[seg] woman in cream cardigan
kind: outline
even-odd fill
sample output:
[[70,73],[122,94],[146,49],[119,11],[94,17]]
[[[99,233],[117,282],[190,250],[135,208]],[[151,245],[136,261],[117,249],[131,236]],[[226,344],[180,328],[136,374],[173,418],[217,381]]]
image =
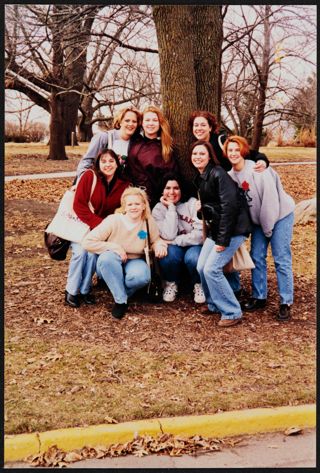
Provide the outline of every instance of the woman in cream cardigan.
[[147,285],[150,281],[150,269],[144,258],[147,239],[146,219],[148,219],[151,244],[156,256],[160,258],[167,255],[167,244],[160,238],[158,228],[151,214],[147,194],[142,189],[135,187],[128,187],[123,193],[121,199],[121,207],[114,214],[109,216],[90,232],[82,242],[83,247],[88,251],[98,254],[96,269],[97,275],[104,280],[113,296],[115,303],[111,312],[114,317],[120,319],[124,316],[128,308],[128,298],[134,294],[137,290]]

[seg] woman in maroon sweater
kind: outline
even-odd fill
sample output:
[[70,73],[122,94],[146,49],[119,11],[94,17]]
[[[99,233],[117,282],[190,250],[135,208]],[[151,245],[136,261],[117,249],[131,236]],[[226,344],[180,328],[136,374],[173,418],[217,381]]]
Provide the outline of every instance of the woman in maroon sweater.
[[[92,229],[96,227],[107,215],[114,213],[115,209],[119,207],[122,193],[129,186],[130,182],[120,177],[121,166],[118,157],[114,151],[105,148],[101,150],[94,162],[92,169],[89,169],[83,173],[77,185],[74,202],[74,210],[78,217]],[[90,294],[92,277],[95,271],[97,255],[90,253],[83,249],[80,244],[71,242],[72,255],[70,261],[65,294],[65,302],[72,307],[79,307],[82,300],[85,304],[94,304],[96,299]],[[90,196],[94,175],[96,175],[97,181],[91,197]],[[94,210],[94,213],[89,206],[89,200]]]
[[173,146],[173,141],[171,136],[169,124],[161,110],[154,106],[147,106],[142,113],[142,123],[143,135],[132,144],[128,153],[126,171],[129,178],[135,186],[144,187],[148,196],[151,208],[153,208],[159,200],[162,194],[162,178],[166,173],[171,172],[178,173],[178,161]]

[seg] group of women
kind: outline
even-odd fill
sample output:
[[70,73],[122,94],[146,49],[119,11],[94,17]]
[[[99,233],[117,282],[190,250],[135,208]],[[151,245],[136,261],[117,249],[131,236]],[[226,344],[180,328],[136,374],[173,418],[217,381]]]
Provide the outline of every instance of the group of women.
[[[290,307],[293,302],[293,282],[290,243],[292,235],[294,201],[283,189],[278,174],[270,167],[266,155],[250,149],[245,138],[220,133],[215,116],[208,111],[194,111],[189,122],[194,141],[190,149],[190,160],[197,173],[191,185],[194,190],[190,192],[190,183],[184,181],[179,170],[179,163],[171,135],[168,121],[158,107],[149,106],[141,113],[133,107],[122,109],[114,119],[114,130],[96,133],[78,166],[74,209],[79,218],[89,226],[91,231],[80,244],[73,243],[65,294],[65,302],[72,307],[79,307],[81,303],[94,304],[95,300],[91,292],[92,277],[95,272],[105,282],[115,301],[110,313],[120,320],[128,309],[128,299],[139,289],[146,286],[150,280],[150,271],[145,254],[149,244],[159,261],[163,283],[163,301],[174,302],[186,271],[193,290],[195,303],[203,304],[202,313],[220,313],[219,327],[231,327],[242,321],[242,312],[263,308],[267,301],[267,250],[270,242],[276,269],[281,306],[275,316],[281,321],[290,320]],[[252,271],[252,297],[240,302],[242,293],[239,273],[225,274],[224,268],[237,250],[251,233],[251,254],[255,267]],[[93,190],[94,173],[97,179]]]

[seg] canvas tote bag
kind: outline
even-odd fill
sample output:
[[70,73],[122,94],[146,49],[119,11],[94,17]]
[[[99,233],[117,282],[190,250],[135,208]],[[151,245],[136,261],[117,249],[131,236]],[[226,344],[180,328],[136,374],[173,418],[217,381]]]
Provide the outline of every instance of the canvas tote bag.
[[[53,219],[45,230],[46,233],[51,233],[63,239],[71,242],[80,243],[85,236],[89,233],[90,229],[89,225],[80,220],[74,211],[73,208],[74,199],[77,186],[80,183],[81,175],[76,184],[66,191],[62,198],[57,211]],[[97,182],[97,175],[93,171],[93,180],[90,195],[90,200]],[[94,212],[93,207],[89,199],[89,207],[92,212]]]

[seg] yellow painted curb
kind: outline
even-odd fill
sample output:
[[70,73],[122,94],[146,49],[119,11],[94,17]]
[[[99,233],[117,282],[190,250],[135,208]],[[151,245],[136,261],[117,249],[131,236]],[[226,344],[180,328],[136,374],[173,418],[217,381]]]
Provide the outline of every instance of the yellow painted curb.
[[5,436],[5,461],[10,461],[19,460],[31,454],[36,454],[39,450],[39,442],[38,435],[34,433],[30,434],[11,435]]
[[140,435],[148,434],[154,436],[162,432],[178,435],[192,436],[197,434],[206,437],[220,438],[224,437],[275,431],[280,431],[292,426],[303,428],[311,428],[316,426],[316,404],[311,405],[289,406],[273,408],[260,408],[226,412],[211,415],[189,416],[170,418],[164,418],[126,422],[119,424],[104,424],[90,427],[61,429],[35,434],[25,434],[5,436],[5,462],[21,460],[27,456],[46,451],[51,445],[56,445],[64,451],[68,451],[90,445],[109,445],[115,443],[122,443],[132,440],[136,433]]

